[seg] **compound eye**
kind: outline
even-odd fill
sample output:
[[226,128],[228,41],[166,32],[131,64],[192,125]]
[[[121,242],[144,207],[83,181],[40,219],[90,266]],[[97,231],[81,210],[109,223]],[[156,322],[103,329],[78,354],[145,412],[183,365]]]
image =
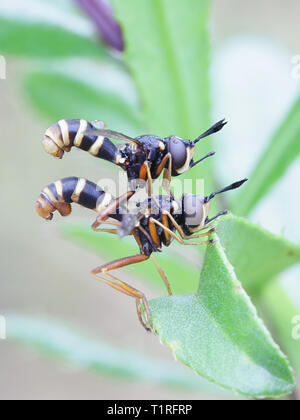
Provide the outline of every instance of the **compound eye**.
[[186,162],[187,156],[186,146],[183,141],[179,138],[175,137],[171,137],[169,141],[169,151],[172,157],[172,162],[174,170],[175,169],[179,169],[184,166],[185,162]]
[[202,222],[204,213],[203,208],[204,201],[204,197],[187,194],[184,198],[184,211],[186,219],[186,224],[190,226],[199,226]]

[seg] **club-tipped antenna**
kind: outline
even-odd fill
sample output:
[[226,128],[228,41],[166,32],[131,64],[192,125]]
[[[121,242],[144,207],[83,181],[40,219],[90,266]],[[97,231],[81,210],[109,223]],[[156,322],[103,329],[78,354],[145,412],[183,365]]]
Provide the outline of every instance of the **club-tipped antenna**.
[[196,143],[201,139],[219,131],[227,124],[227,120],[226,122],[224,118],[216,123],[206,131],[194,140],[194,143]]
[[197,161],[190,164],[190,168],[194,167],[196,165],[207,158],[212,156],[215,155],[216,152],[211,152],[209,153]]
[[217,191],[206,197],[205,198],[204,202],[206,203],[211,200],[211,199],[215,197],[215,195],[231,190],[237,189],[238,188],[245,183],[248,179],[247,178],[240,181],[234,183],[218,191]]

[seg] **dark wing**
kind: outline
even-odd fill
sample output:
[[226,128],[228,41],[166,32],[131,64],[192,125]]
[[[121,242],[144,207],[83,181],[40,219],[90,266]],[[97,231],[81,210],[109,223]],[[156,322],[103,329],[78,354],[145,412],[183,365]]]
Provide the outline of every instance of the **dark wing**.
[[121,224],[120,225],[117,230],[118,232],[118,236],[121,238],[127,235],[129,235],[132,230],[136,227],[137,227],[138,223],[145,215],[148,210],[148,199],[143,202],[141,202],[137,203],[134,207],[130,208],[126,207],[127,212],[125,212],[122,216]]
[[139,141],[128,136],[118,132],[112,130],[99,128],[100,129],[92,129],[84,131],[84,134],[102,136],[118,140],[123,141],[134,144],[135,145],[142,145]]

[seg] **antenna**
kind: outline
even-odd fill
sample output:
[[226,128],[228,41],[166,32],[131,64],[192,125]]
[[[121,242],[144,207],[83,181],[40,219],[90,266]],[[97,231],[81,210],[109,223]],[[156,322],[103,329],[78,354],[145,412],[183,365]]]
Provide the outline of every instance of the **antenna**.
[[206,131],[193,141],[196,143],[201,139],[219,131],[227,124],[227,120],[226,122],[224,118],[216,123]]
[[239,187],[245,183],[248,179],[247,178],[240,181],[234,183],[218,191],[213,193],[209,196],[205,197],[205,198],[204,202],[206,203],[211,200],[211,199],[215,197],[215,195],[231,190],[239,188]]

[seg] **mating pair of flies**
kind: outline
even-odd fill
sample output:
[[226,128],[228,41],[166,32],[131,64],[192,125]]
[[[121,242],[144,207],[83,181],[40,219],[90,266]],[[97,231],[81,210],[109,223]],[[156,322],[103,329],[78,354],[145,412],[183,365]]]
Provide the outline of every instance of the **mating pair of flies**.
[[[146,330],[152,330],[153,326],[147,300],[144,294],[111,274],[113,270],[147,260],[151,257],[170,295],[172,294],[168,280],[153,254],[161,251],[163,245],[168,247],[174,239],[183,245],[196,245],[212,243],[208,238],[214,230],[211,222],[228,211],[222,211],[209,219],[210,200],[216,195],[240,187],[246,180],[245,178],[207,196],[185,194],[176,200],[170,192],[170,181],[173,176],[178,176],[214,154],[214,151],[197,161],[192,160],[198,141],[222,129],[225,124],[224,120],[219,121],[193,141],[185,140],[175,136],[163,138],[152,135],[145,135],[134,138],[105,128],[104,122],[89,123],[85,120],[65,119],[53,125],[46,131],[43,143],[45,150],[53,156],[60,158],[73,147],[79,148],[98,158],[106,160],[122,168],[127,174],[130,189],[124,194],[117,198],[99,188],[96,184],[83,178],[72,177],[64,178],[51,184],[44,188],[36,203],[36,210],[41,217],[51,220],[56,209],[63,217],[71,213],[71,203],[74,202],[99,213],[91,228],[98,232],[106,232],[121,236],[132,235],[138,244],[139,254],[119,259],[95,268],[91,273],[95,278],[104,282],[115,289],[135,299],[139,320]],[[124,213],[124,208],[139,186],[143,185],[147,182],[148,198],[144,201],[136,203],[134,210]],[[152,181],[159,177],[163,172],[163,187],[169,193],[165,195],[153,196]],[[125,142],[120,148],[109,139],[113,139]],[[206,237],[206,240],[195,241],[195,239]],[[98,227],[109,224],[109,228]]]

